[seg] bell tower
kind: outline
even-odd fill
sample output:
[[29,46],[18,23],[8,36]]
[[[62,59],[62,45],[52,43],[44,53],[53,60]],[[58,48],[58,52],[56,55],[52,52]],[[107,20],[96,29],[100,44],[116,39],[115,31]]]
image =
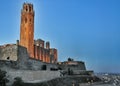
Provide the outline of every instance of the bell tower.
[[24,2],[23,7],[21,11],[21,17],[20,32],[20,45],[26,47],[29,55],[30,55],[31,58],[35,57],[34,56],[34,15],[33,4],[29,3],[25,3]]

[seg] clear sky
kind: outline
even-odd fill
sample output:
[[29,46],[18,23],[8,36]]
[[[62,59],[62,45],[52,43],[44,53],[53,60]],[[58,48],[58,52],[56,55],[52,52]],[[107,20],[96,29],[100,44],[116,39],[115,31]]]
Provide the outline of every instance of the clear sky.
[[45,40],[46,41],[50,41],[51,45],[51,47],[54,47],[58,49],[59,62],[60,61],[68,60],[66,59],[69,57],[73,58],[75,60],[80,60],[85,61],[88,70],[91,69],[95,71],[96,72],[120,72],[120,0],[1,0],[0,3],[0,45],[11,43],[16,43],[16,40],[19,39],[20,29],[20,15],[23,3],[27,1],[28,2],[33,3],[35,12],[35,39],[40,38]]

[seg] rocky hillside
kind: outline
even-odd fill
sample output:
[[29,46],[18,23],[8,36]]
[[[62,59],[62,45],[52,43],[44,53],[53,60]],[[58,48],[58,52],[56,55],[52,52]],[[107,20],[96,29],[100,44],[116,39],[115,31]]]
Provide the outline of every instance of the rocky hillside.
[[74,86],[79,86],[79,84],[84,83],[90,83],[102,81],[100,79],[95,76],[66,76],[68,77],[57,78],[49,81],[38,83],[23,83],[23,86],[73,86],[74,83],[76,85]]

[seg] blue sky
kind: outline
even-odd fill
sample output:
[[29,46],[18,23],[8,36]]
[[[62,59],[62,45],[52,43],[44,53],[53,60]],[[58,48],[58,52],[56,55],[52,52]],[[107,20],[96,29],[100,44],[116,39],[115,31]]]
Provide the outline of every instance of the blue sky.
[[[51,47],[54,47],[58,49],[59,62],[60,61],[68,60],[67,59],[69,56],[75,60],[80,60],[85,61],[88,70],[93,70],[96,72],[120,72],[120,19],[120,1],[118,0],[28,0],[26,1],[32,3],[33,3],[35,12],[35,39],[40,38],[45,40],[46,41],[50,41],[51,45]],[[1,0],[0,5],[0,45],[11,43],[16,43],[16,40],[19,39],[20,29],[20,15],[23,3],[27,0]]]

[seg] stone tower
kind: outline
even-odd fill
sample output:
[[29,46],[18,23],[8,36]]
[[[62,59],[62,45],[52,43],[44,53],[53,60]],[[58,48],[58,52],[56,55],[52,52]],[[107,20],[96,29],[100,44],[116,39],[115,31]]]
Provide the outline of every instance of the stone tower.
[[26,47],[28,52],[31,58],[32,57],[33,59],[34,55],[34,15],[33,4],[28,3],[24,3],[23,6],[22,10],[21,11],[21,17],[20,32],[20,45]]

